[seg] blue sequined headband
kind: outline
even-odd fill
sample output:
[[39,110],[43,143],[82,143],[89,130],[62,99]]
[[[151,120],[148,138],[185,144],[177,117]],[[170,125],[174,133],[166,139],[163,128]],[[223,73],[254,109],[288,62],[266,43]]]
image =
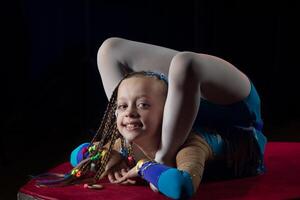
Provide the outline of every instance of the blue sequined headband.
[[164,81],[168,86],[168,80],[167,75],[166,77],[163,73],[151,71],[145,71],[145,75],[148,76],[152,76],[156,77],[161,80]]

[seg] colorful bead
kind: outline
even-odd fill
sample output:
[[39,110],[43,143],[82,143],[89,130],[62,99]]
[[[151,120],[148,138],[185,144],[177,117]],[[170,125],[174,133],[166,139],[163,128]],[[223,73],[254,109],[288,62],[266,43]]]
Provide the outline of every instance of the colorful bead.
[[81,175],[81,171],[79,171],[76,173],[76,177],[78,177],[78,179]]
[[92,162],[90,167],[90,171],[95,172],[96,172],[96,164]]
[[128,160],[130,162],[134,161],[134,159],[131,155],[130,157],[129,155]]
[[88,185],[90,184],[84,184],[84,188],[95,189],[102,189],[103,187],[103,185],[98,184],[94,184]]
[[71,175],[75,175],[79,170],[75,168],[76,169],[74,169],[71,171]]
[[89,153],[91,153],[91,152],[96,150],[96,146],[94,145],[88,148]]
[[126,148],[121,148],[120,153],[123,158],[126,158],[128,155],[128,149]]
[[108,152],[107,150],[103,150],[101,153],[102,160],[104,160],[105,156]]
[[135,158],[134,160],[133,156],[128,156],[127,159],[129,165],[131,166],[135,165]]
[[107,154],[107,150],[103,150],[101,153],[101,157],[103,157]]
[[98,153],[90,158],[92,161],[96,160],[100,158],[100,153],[98,151]]
[[103,185],[97,184],[92,184],[94,185],[89,185],[88,188],[95,189],[102,189],[103,187]]

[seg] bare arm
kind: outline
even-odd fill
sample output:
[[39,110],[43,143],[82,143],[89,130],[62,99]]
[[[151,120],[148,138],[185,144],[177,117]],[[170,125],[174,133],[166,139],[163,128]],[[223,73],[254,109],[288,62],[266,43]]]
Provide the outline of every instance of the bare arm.
[[137,71],[148,70],[161,72],[168,75],[169,71],[170,64],[172,59],[178,51],[171,49],[150,44],[128,40],[120,38],[110,38],[105,40],[99,49],[97,57],[97,62],[99,70],[107,97],[110,98],[113,90],[125,74],[131,71]]

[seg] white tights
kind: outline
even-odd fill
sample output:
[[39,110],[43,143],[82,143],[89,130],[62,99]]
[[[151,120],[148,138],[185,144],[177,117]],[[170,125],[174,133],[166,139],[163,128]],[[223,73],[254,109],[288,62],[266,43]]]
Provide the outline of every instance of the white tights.
[[220,58],[210,55],[185,51],[181,52],[167,48],[120,38],[109,38],[103,42],[98,52],[97,62],[103,85],[107,97],[110,98],[113,91],[116,86],[125,74],[132,71],[138,71],[147,70],[161,72],[168,76],[169,81],[167,97],[164,110],[162,129],[162,140],[160,148],[155,157],[156,161],[171,165],[175,165],[175,156],[180,147],[185,141],[191,130],[199,109],[200,103],[200,97],[217,104],[230,104],[244,99],[250,92],[250,82],[246,75],[228,62]]

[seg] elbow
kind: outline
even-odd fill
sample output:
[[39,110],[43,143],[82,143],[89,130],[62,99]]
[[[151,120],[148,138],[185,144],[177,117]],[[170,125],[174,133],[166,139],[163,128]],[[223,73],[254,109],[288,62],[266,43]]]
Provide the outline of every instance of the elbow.
[[102,57],[100,56],[109,55],[113,51],[119,48],[119,46],[123,43],[125,39],[117,37],[111,37],[105,40],[104,41],[100,46],[98,50],[97,57],[98,59]]

